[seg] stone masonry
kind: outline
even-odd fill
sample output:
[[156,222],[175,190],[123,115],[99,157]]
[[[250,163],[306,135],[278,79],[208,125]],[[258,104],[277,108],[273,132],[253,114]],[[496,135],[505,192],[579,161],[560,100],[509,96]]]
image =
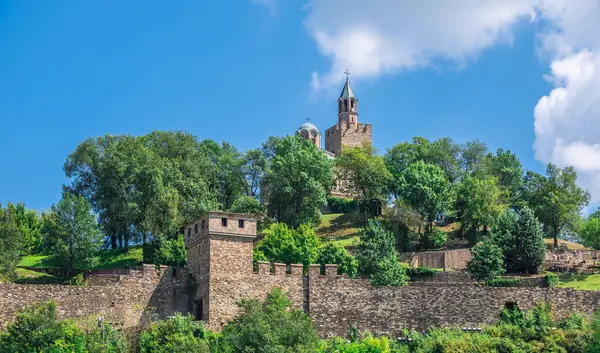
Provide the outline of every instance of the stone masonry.
[[250,215],[216,212],[209,212],[185,228],[185,239],[188,252],[188,269],[144,265],[137,269],[98,271],[86,274],[88,285],[84,287],[53,285],[36,285],[0,284],[0,327],[6,326],[17,311],[30,304],[51,299],[56,301],[60,317],[78,317],[102,314],[112,323],[123,328],[139,328],[145,326],[150,319],[165,318],[177,312],[192,313],[197,319],[205,321],[211,329],[219,330],[238,313],[237,302],[243,298],[263,299],[272,287],[280,287],[287,293],[295,307],[307,311],[322,336],[345,336],[351,324],[361,330],[396,335],[405,328],[423,330],[433,325],[444,326],[474,326],[494,322],[503,306],[515,304],[526,311],[539,302],[551,303],[556,318],[561,319],[574,312],[592,313],[600,306],[600,291],[580,291],[569,289],[544,288],[534,281],[525,281],[522,287],[498,288],[475,284],[464,272],[441,272],[435,277],[412,283],[404,287],[375,287],[366,279],[351,279],[344,275],[337,275],[337,265],[326,265],[323,274],[319,265],[310,265],[307,276],[303,274],[301,265],[258,263],[258,272],[253,271],[253,248],[256,235],[256,219]]

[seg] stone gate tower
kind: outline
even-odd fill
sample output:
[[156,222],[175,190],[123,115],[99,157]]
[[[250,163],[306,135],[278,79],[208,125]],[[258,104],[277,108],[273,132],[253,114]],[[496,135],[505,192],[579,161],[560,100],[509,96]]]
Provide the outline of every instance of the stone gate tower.
[[355,96],[350,85],[348,77],[338,99],[338,123],[325,131],[325,150],[339,156],[344,146],[355,147],[360,146],[364,143],[372,144],[372,135],[371,124],[363,124],[358,122],[358,100]]

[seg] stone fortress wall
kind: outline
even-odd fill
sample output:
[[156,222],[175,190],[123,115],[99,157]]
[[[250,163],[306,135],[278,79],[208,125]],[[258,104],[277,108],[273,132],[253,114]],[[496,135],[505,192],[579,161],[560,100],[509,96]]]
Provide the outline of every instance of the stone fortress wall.
[[60,317],[80,317],[95,314],[104,315],[111,322],[121,327],[134,328],[146,325],[150,319],[165,318],[177,312],[189,313],[206,322],[210,328],[218,330],[238,313],[237,302],[243,298],[264,298],[272,287],[280,287],[288,294],[294,306],[309,313],[322,336],[346,336],[350,325],[376,333],[399,335],[404,328],[423,330],[433,325],[446,326],[475,326],[493,322],[504,305],[515,304],[526,311],[538,302],[550,302],[558,319],[575,312],[590,314],[600,306],[600,291],[583,291],[532,286],[505,288],[488,287],[471,282],[463,271],[441,272],[435,277],[413,282],[404,287],[375,287],[366,279],[351,279],[344,275],[337,275],[337,265],[327,265],[323,274],[319,265],[310,266],[307,275],[303,274],[301,265],[258,263],[258,269],[254,271],[252,252],[256,233],[255,220],[247,215],[212,212],[186,228],[186,243],[189,259],[189,269],[157,268],[152,265],[144,265],[135,270],[105,271],[87,274],[88,285],[84,287],[53,285],[32,285],[0,284],[0,327],[4,326],[13,318],[15,313],[26,305],[51,299],[56,301]]
[[132,328],[143,326],[152,318],[164,318],[177,312],[187,312],[189,305],[188,285],[189,273],[187,269],[162,266],[158,269],[153,265],[143,265],[134,270],[92,271],[86,273],[87,286],[47,285],[0,283],[0,328],[4,327],[14,318],[15,313],[32,304],[52,300],[56,302],[59,318],[77,318],[92,315],[100,315],[117,327],[124,328]]

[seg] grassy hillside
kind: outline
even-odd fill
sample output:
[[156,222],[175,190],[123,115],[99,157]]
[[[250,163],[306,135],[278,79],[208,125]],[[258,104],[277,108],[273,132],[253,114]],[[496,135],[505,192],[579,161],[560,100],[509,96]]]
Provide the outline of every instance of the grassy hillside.
[[[103,269],[122,268],[126,266],[133,267],[142,263],[143,257],[143,250],[141,246],[130,247],[128,253],[121,249],[111,250],[113,249],[101,250],[96,257],[96,265],[91,269]],[[52,257],[45,255],[31,255],[29,256],[24,256],[19,263],[18,266],[22,266],[40,268],[51,268],[56,266],[52,261]]]
[[583,274],[579,275],[564,275],[560,276],[560,282],[558,287],[563,288],[571,288],[579,290],[600,290],[600,274],[594,274],[588,275]]
[[[573,242],[562,240],[559,239],[559,243],[564,242],[566,243],[569,250],[586,250],[586,248],[584,245]],[[551,238],[544,239],[546,246],[550,249],[552,249],[554,245],[553,239]]]
[[364,224],[360,214],[346,214],[339,213],[335,214],[327,214],[322,216],[320,225],[317,229],[317,235],[324,241],[334,241],[339,243],[343,246],[352,246],[354,242],[358,240],[358,234],[359,230]]

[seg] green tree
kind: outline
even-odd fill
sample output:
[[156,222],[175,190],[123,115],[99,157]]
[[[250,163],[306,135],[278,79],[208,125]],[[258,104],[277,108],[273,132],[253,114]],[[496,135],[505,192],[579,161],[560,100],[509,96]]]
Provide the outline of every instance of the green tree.
[[507,206],[503,201],[502,193],[498,185],[496,178],[490,177],[483,179],[470,176],[466,176],[462,181],[458,188],[455,206],[457,216],[460,221],[463,228],[475,233],[482,225],[484,235],[487,235],[488,226],[505,210]]
[[208,342],[205,338],[207,333],[204,328],[202,322],[194,321],[192,316],[184,316],[178,313],[174,316],[164,321],[158,321],[151,324],[150,328],[140,334],[139,343],[139,353],[186,353],[190,352],[201,353],[209,353],[210,351]]
[[319,253],[320,241],[312,227],[307,225],[301,225],[298,230],[289,227],[283,223],[274,223],[265,232],[265,236],[257,245],[257,250],[273,262],[279,262],[287,264],[303,264],[306,266],[316,263]]
[[358,264],[355,258],[342,246],[338,243],[330,242],[322,246],[319,250],[317,262],[322,265],[329,264],[338,264],[338,273],[344,273],[351,277],[355,277],[357,273]]
[[509,270],[521,270],[535,273],[542,264],[545,256],[546,248],[540,223],[531,210],[527,207],[523,207],[516,215],[509,211],[499,217],[498,221],[494,228],[493,239],[503,251],[506,265]]
[[451,201],[450,185],[443,171],[437,166],[418,161],[412,164],[402,173],[401,184],[399,195],[403,201],[420,214],[428,223],[428,228],[422,241],[422,248],[429,247],[427,235],[433,228],[433,222],[437,214],[446,211]]
[[460,163],[465,174],[478,175],[480,177],[489,173],[489,168],[488,149],[486,144],[478,140],[466,142],[462,147]]
[[392,180],[392,176],[387,169],[384,161],[382,157],[376,155],[376,150],[370,145],[367,144],[360,147],[347,147],[343,149],[341,154],[335,161],[335,168],[338,181],[345,187],[355,194],[360,203],[362,208],[367,215],[374,216],[379,216],[389,193],[388,191]]
[[375,285],[391,285],[395,286],[402,285],[409,279],[405,270],[398,261],[395,244],[395,238],[394,234],[387,230],[379,221],[369,220],[364,228],[359,232],[360,240],[355,252],[355,257],[358,263],[358,271],[363,274],[371,277]]
[[265,176],[268,166],[268,161],[266,157],[260,149],[253,149],[247,151],[244,155],[244,161],[242,169],[247,185],[248,191],[248,195],[255,198],[260,196],[260,188]]
[[505,272],[504,256],[501,248],[488,238],[483,241],[476,244],[471,251],[472,255],[472,259],[467,264],[467,270],[471,275],[474,278],[478,280],[487,281],[499,276]]
[[418,234],[413,230],[423,228],[426,224],[426,222],[420,214],[412,209],[411,207],[401,200],[396,200],[394,206],[385,208],[382,217],[383,221],[387,228],[393,231],[396,235],[396,243],[398,248],[402,251],[409,251],[414,250],[416,240],[418,240]]
[[494,175],[498,180],[498,184],[501,189],[506,195],[508,200],[513,204],[517,202],[520,195],[520,191],[522,187],[523,177],[523,168],[521,162],[515,154],[508,150],[504,150],[500,148],[497,151],[495,155],[489,155],[491,174]]
[[0,280],[2,277],[15,278],[15,269],[20,259],[20,253],[22,250],[22,236],[14,219],[14,214],[11,208],[3,208],[0,203]]
[[273,288],[264,302],[253,299],[242,299],[239,304],[240,312],[235,319],[229,322],[222,330],[222,339],[226,352],[253,352],[258,353],[291,352],[315,352],[319,344],[318,336],[308,315],[301,310],[291,308],[291,303],[280,288]]
[[270,159],[270,165],[264,180],[263,198],[267,205],[268,216],[275,218],[278,222],[283,222],[293,227],[306,223],[315,226],[319,224],[321,215],[320,209],[326,205],[326,197],[333,183],[332,162],[318,148],[308,141],[296,136],[286,136],[288,137],[270,139],[264,147],[266,155],[273,155]]
[[230,212],[239,213],[245,213],[259,215],[259,216],[265,214],[265,209],[264,205],[260,203],[261,202],[254,197],[250,196],[241,196],[233,202],[232,206],[229,210]]
[[70,269],[84,269],[93,266],[94,257],[102,243],[102,235],[100,231],[95,217],[91,209],[91,205],[81,196],[76,196],[66,192],[59,203],[51,207],[52,211],[44,225],[44,236],[48,238],[44,242],[51,247],[54,260],[62,267]]
[[591,214],[588,218],[583,220],[579,228],[579,235],[584,245],[595,250],[600,250],[600,215],[596,214]]
[[14,217],[14,220],[22,236],[23,242],[23,249],[26,254],[32,254],[39,250],[41,243],[41,229],[42,225],[41,218],[35,210],[27,209],[23,203],[19,203],[15,206],[9,202],[7,206],[11,211]]
[[187,264],[187,252],[185,246],[183,234],[169,239],[161,235],[157,235],[152,242],[153,256],[153,263],[157,265],[164,265],[182,267]]
[[554,248],[558,247],[558,236],[569,227],[573,227],[579,219],[582,209],[589,204],[590,194],[576,185],[577,175],[573,167],[568,167],[561,169],[552,164],[548,164],[545,177],[533,172],[527,172],[524,182],[524,198],[538,219],[542,222],[545,232],[554,239]]

